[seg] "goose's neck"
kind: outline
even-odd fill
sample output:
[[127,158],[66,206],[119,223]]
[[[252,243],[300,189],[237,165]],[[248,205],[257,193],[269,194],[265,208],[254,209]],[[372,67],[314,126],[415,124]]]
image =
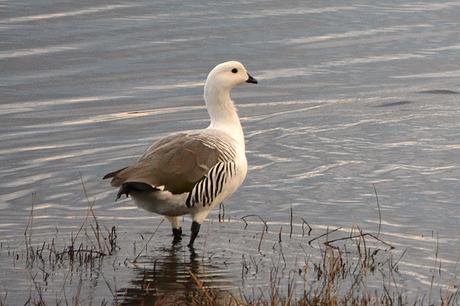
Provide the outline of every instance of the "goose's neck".
[[235,106],[230,96],[230,89],[223,89],[221,88],[217,89],[213,86],[206,84],[205,89],[204,97],[209,115],[210,115],[211,122],[209,128],[223,130],[239,141],[244,142],[244,136],[239,117]]

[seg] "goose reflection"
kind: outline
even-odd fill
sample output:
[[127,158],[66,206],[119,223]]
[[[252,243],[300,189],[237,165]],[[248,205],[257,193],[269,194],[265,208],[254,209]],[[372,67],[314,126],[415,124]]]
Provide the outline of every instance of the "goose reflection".
[[205,288],[218,289],[224,289],[212,291],[215,294],[228,296],[228,290],[235,288],[231,280],[232,274],[224,259],[220,258],[210,260],[203,257],[197,253],[187,250],[179,245],[173,246],[169,248],[156,250],[154,255],[140,257],[134,270],[135,274],[134,279],[130,283],[127,288],[122,288],[117,291],[117,301],[123,305],[175,305],[190,304],[202,290],[197,282],[193,279],[192,274],[196,276]]

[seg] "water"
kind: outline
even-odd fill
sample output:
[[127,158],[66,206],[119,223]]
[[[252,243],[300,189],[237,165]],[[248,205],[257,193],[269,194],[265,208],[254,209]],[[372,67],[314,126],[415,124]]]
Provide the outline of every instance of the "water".
[[[175,293],[186,298],[195,287],[190,286],[189,269],[199,274],[211,286],[222,288],[241,287],[241,259],[257,253],[259,223],[245,229],[240,217],[254,213],[269,221],[270,232],[262,246],[266,255],[274,253],[280,225],[287,231],[291,206],[295,212],[295,234],[300,241],[302,216],[318,234],[327,227],[349,229],[355,225],[376,233],[379,221],[373,186],[378,190],[382,216],[381,237],[395,246],[397,255],[408,249],[400,264],[400,276],[406,290],[416,296],[428,292],[437,245],[445,278],[458,285],[456,263],[459,255],[460,211],[458,196],[460,173],[460,70],[457,64],[460,60],[460,1],[364,1],[351,4],[340,1],[293,2],[247,1],[234,3],[150,1],[77,1],[56,2],[42,1],[0,1],[0,86],[0,239],[2,243],[0,292],[8,292],[7,302],[24,303],[34,285],[23,264],[7,254],[7,250],[24,251],[24,230],[34,201],[33,239],[37,244],[55,235],[56,227],[62,240],[78,229],[88,208],[80,180],[82,176],[101,223],[118,226],[120,251],[82,287],[87,302],[98,304],[126,292],[135,301],[152,301],[156,293]],[[137,242],[137,251],[161,218],[136,209],[129,200],[114,203],[115,191],[100,179],[104,174],[133,162],[153,140],[172,132],[206,127],[208,118],[202,100],[202,84],[208,72],[217,62],[238,58],[259,81],[258,86],[244,85],[233,92],[246,134],[250,170],[245,184],[225,203],[227,223],[217,223],[217,213],[212,214],[198,242],[199,258],[191,258],[186,248],[172,249],[169,225],[162,224],[149,245],[147,256],[142,257],[143,269],[117,263],[134,256],[133,243]],[[44,295],[48,301],[56,301],[68,279],[58,270]],[[295,240],[286,255],[292,261],[303,253]],[[148,279],[157,292],[150,293],[139,287],[139,279]],[[262,276],[244,285],[264,288],[267,282]],[[70,297],[77,286],[69,284]]]

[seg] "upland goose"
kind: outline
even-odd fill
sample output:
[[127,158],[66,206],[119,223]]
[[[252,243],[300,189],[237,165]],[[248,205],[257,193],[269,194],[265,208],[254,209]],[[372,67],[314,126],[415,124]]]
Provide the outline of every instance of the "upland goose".
[[111,185],[119,188],[117,199],[123,195],[130,196],[139,207],[151,212],[166,216],[172,226],[174,242],[180,242],[182,234],[181,221],[180,216],[190,214],[192,218],[191,237],[188,246],[192,248],[203,222],[211,209],[217,206],[234,193],[243,182],[247,173],[247,162],[245,152],[245,142],[242,127],[234,103],[231,99],[230,92],[233,87],[245,82],[257,84],[257,80],[250,75],[242,64],[236,61],[229,61],[218,65],[212,69],[207,78],[204,88],[204,98],[210,118],[210,124],[206,129],[189,131],[172,134],[161,139],[152,144],[144,153],[134,165],[106,174],[103,179],[111,178]]

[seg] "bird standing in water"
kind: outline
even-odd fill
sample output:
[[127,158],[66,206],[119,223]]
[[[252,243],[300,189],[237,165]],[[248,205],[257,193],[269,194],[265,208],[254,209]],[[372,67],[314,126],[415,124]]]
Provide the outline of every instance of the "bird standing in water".
[[243,182],[247,173],[247,165],[244,136],[237,110],[230,96],[230,92],[232,88],[244,82],[257,84],[257,80],[250,75],[242,64],[236,61],[230,61],[219,64],[210,71],[204,87],[204,98],[210,118],[210,124],[206,129],[189,131],[172,134],[161,139],[151,145],[134,165],[106,174],[103,179],[111,178],[111,185],[119,188],[117,200],[124,194],[133,198],[137,206],[148,211],[164,215],[171,223],[175,242],[180,241],[182,236],[181,220],[180,216],[190,214],[192,218],[191,237],[188,246],[192,248],[201,226],[211,209],[218,205],[234,193]]

